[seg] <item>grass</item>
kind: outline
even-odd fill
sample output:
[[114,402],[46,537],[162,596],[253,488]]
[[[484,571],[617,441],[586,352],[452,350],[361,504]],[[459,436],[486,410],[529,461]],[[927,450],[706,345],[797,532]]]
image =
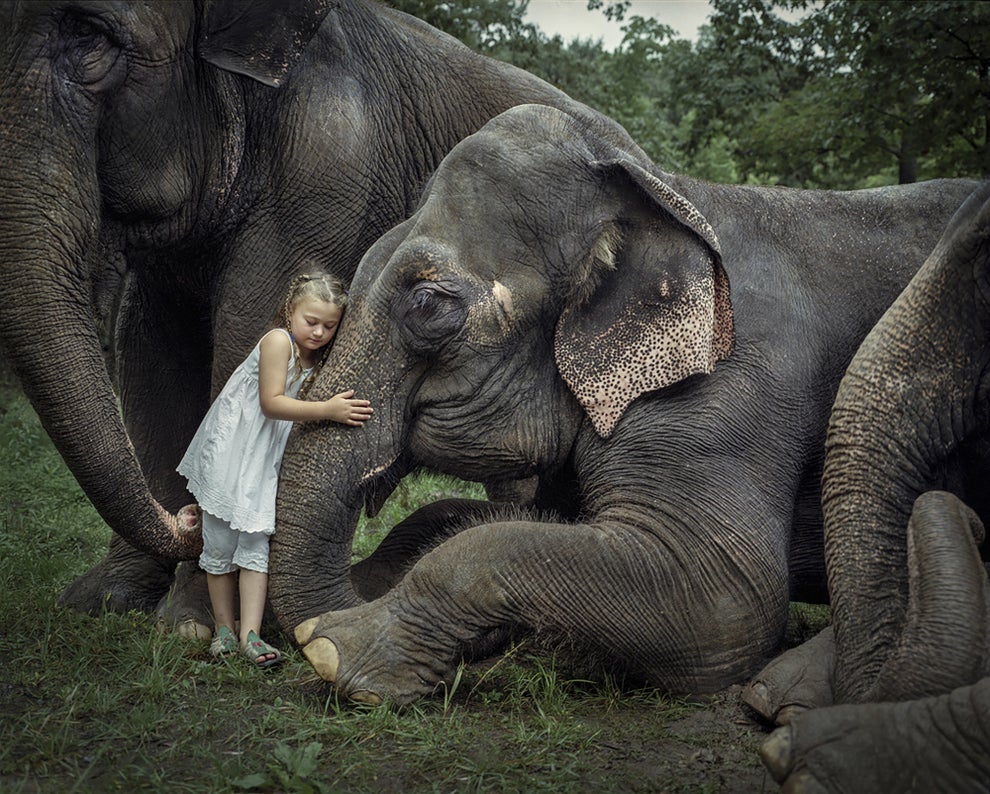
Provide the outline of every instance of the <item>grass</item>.
[[[102,559],[110,534],[53,449],[29,404],[0,370],[0,569],[0,792],[89,792],[134,791],[206,792],[555,791],[746,791],[740,780],[762,776],[755,750],[761,733],[717,716],[699,727],[710,702],[678,700],[653,689],[630,689],[611,679],[589,681],[575,677],[548,652],[524,641],[489,663],[461,666],[450,690],[401,711],[341,702],[333,690],[318,680],[300,653],[283,640],[287,662],[269,673],[256,670],[239,658],[213,663],[205,644],[159,631],[152,616],[136,612],[88,617],[59,606],[56,600],[64,585]],[[405,481],[374,522],[363,525],[360,542],[366,554],[391,525],[424,500],[453,495],[479,495],[477,489],[447,478],[424,477]]]

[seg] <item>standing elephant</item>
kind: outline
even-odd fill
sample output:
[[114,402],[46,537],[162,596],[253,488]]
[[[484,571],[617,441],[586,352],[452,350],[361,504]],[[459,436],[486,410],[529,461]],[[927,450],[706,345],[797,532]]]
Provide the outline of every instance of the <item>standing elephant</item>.
[[[932,255],[862,344],[841,384],[830,421],[823,479],[823,501],[829,586],[832,595],[835,663],[831,678],[836,706],[797,713],[765,743],[762,753],[774,776],[792,792],[983,791],[990,789],[990,585],[979,549],[990,514],[990,258],[990,183],[985,183],[960,208]],[[799,688],[809,668],[785,655],[768,678],[784,691]]]
[[0,118],[4,155],[0,186],[0,344],[55,445],[93,504],[115,533],[107,559],[68,588],[64,600],[82,610],[154,608],[172,579],[176,558],[195,556],[193,545],[180,539],[174,510],[191,500],[174,468],[216,392],[264,329],[291,274],[314,261],[349,281],[363,252],[377,237],[410,214],[425,181],[451,146],[501,111],[522,101],[556,104],[592,114],[546,83],[518,69],[481,56],[414,18],[365,0],[177,0],[166,2],[3,1],[0,7]]
[[[525,105],[505,112],[453,149],[433,176],[414,215],[382,237],[365,255],[352,284],[350,307],[313,399],[353,387],[372,401],[376,418],[358,432],[322,424],[295,427],[283,458],[271,568],[271,606],[319,673],[355,699],[409,702],[450,676],[466,646],[504,627],[538,630],[648,682],[676,691],[710,692],[746,676],[778,650],[790,598],[823,596],[818,485],[825,428],[839,379],[863,337],[904,286],[974,182],[948,181],[847,193],[716,185],[662,173],[600,126],[546,106]],[[348,573],[353,530],[363,502],[374,509],[404,474],[421,465],[487,483],[537,477],[534,505],[543,516],[485,514],[420,531],[435,543],[386,594],[362,604]]]

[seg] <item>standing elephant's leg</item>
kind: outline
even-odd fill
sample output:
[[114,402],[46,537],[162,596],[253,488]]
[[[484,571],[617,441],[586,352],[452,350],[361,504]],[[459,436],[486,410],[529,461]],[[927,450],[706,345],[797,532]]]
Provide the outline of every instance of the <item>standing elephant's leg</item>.
[[59,602],[78,611],[97,615],[104,609],[122,613],[131,610],[152,611],[172,582],[175,563],[157,558],[137,549],[114,532],[111,537],[107,554],[99,563],[78,577],[65,588],[60,596]]
[[740,575],[741,563],[724,554],[728,545],[713,542],[701,553],[625,529],[546,524],[508,523],[475,527],[461,533],[421,559],[393,591],[374,602],[307,621],[296,628],[296,635],[314,668],[352,698],[371,700],[389,698],[401,704],[428,693],[451,674],[466,644],[498,626],[523,626],[561,640],[575,649],[617,663],[643,681],[659,683],[674,691],[711,692],[748,674],[773,654],[782,633],[787,601],[787,584],[783,560],[774,567],[769,549],[761,549],[760,565]]
[[115,331],[117,375],[125,424],[150,487],[169,508],[190,502],[185,481],[175,470],[210,403],[212,353],[208,305],[201,296],[192,296],[174,288],[154,290],[136,284],[128,290],[128,298],[121,307]]
[[[208,405],[210,371],[205,313],[187,294],[153,295],[132,278],[126,286],[115,324],[113,347],[121,406],[128,434],[149,487],[166,509],[174,510],[192,501],[175,468]],[[62,601],[73,608],[92,613],[104,607],[114,610],[154,609],[170,586],[175,565],[139,551],[114,535],[106,559],[73,582],[63,594]]]

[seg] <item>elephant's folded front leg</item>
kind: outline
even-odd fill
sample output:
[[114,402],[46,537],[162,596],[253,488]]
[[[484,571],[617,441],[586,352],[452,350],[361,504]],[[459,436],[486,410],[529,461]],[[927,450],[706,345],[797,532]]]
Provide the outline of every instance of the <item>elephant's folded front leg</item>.
[[376,601],[346,610],[329,613],[305,622],[295,629],[296,640],[303,646],[303,653],[321,677],[335,685],[339,691],[356,701],[377,704],[387,700],[397,705],[404,705],[431,693],[444,681],[449,680],[458,660],[456,642],[443,643],[441,636],[421,625],[399,619],[401,597],[394,590]]
[[[627,670],[646,682],[675,691],[710,692],[742,679],[771,654],[780,627],[754,623],[755,603],[764,593],[744,593],[743,581],[736,590],[737,598],[729,600],[703,584],[697,572],[683,570],[653,540],[632,532],[573,525],[506,523],[469,528],[423,557],[390,594],[368,604],[305,621],[296,628],[296,638],[318,673],[353,699],[405,703],[430,693],[452,675],[461,656],[473,641],[500,627],[524,627],[564,641],[577,652]],[[729,573],[708,577],[724,586]],[[778,599],[787,598],[781,577]],[[782,605],[767,614],[786,614]]]

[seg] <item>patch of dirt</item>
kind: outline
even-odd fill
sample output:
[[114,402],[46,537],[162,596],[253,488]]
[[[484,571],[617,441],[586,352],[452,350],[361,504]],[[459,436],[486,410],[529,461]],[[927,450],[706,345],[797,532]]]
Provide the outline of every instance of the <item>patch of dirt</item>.
[[777,791],[777,786],[759,760],[758,747],[770,732],[740,700],[741,686],[733,686],[708,699],[702,700],[688,707],[684,716],[663,722],[649,707],[620,707],[603,724],[601,738],[585,757],[588,766],[600,771],[587,780],[589,790],[601,791],[678,792],[747,792]]

